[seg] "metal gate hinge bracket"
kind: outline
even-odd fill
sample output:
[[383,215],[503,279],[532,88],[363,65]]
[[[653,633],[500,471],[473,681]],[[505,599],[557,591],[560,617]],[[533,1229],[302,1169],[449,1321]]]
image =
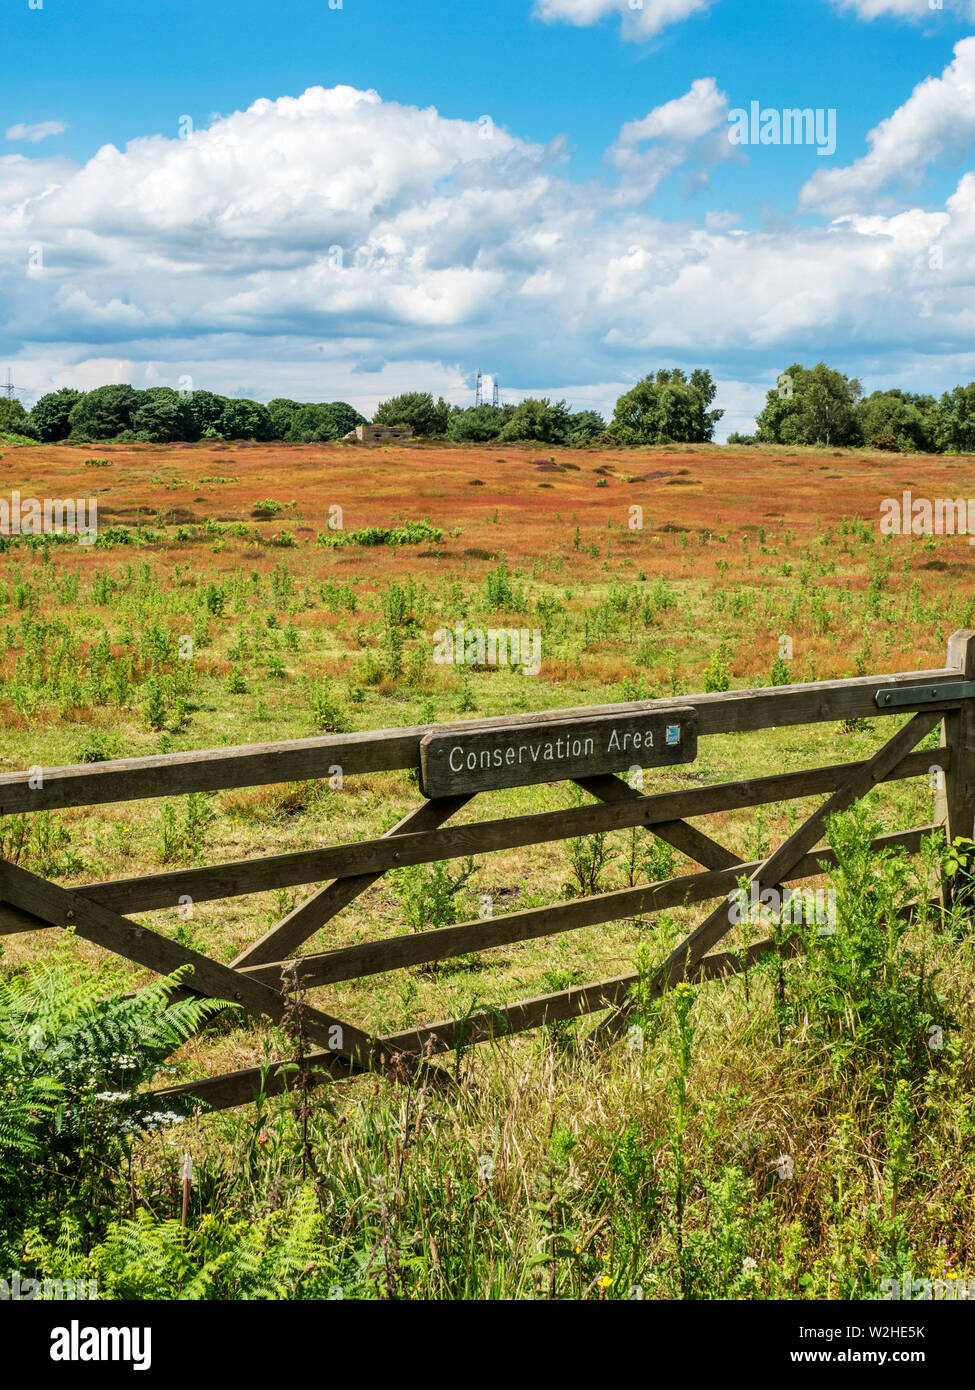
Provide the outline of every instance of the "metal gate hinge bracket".
[[975,696],[975,681],[948,680],[944,682],[928,686],[905,687],[877,690],[873,701],[878,708],[888,708],[967,699]]

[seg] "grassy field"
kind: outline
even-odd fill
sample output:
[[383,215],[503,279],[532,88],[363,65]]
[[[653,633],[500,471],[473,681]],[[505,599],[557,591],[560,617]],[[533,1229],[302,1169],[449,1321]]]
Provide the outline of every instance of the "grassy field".
[[[948,635],[975,619],[968,536],[882,538],[877,518],[885,496],[967,497],[972,459],[683,446],[647,451],[206,445],[3,448],[3,492],[98,499],[98,544],[9,542],[0,559],[0,708],[3,770],[638,699],[943,666]],[[117,1233],[79,1219],[70,1257],[42,1221],[33,1239],[37,1268],[97,1272],[103,1287],[136,1297],[178,1297],[247,1231],[260,1231],[266,1265],[221,1266],[200,1284],[204,1296],[344,1297],[870,1297],[893,1272],[965,1277],[974,1260],[967,1220],[972,1194],[972,942],[960,922],[923,921],[904,934],[881,929],[893,905],[916,893],[931,865],[863,862],[864,826],[853,818],[837,829],[842,945],[789,967],[789,988],[768,971],[676,994],[645,1012],[642,1045],[593,1057],[576,1046],[587,1025],[563,1025],[454,1060],[463,1091],[449,1102],[371,1078],[322,1091],[310,1117],[289,1102],[190,1122],[132,1146],[130,1172],[105,1177],[105,1210]],[[380,834],[421,799],[413,775],[391,773],[174,799],[4,819],[3,854],[70,884],[334,843]],[[372,1032],[391,1031],[654,964],[704,912],[687,908],[310,992],[310,1001]],[[652,791],[867,757],[897,726],[881,719],[706,739],[696,763],[652,775]],[[574,896],[595,847],[556,844],[484,857],[451,901],[457,921],[476,916],[485,894],[501,912]],[[144,915],[154,928],[227,962],[304,897],[311,887]],[[432,633],[456,624],[541,630],[541,672],[436,665]],[[429,878],[407,871],[387,876],[307,945],[317,951],[408,930],[403,912]],[[290,1055],[286,1036],[226,1018],[178,1050],[180,1080]],[[81,942],[41,932],[5,937],[1,964],[9,977],[52,949],[66,972],[108,992],[146,979]],[[693,870],[684,858],[643,833],[617,832],[598,847],[597,891]],[[701,826],[748,860],[776,845],[816,802],[708,817]],[[934,791],[922,780],[881,789],[869,810],[883,832],[930,821]],[[565,785],[482,795],[461,821],[572,805]],[[179,1210],[175,1161],[185,1147],[197,1157],[193,1246],[177,1258],[163,1224]],[[156,1285],[118,1252],[142,1241]],[[925,1045],[929,1026],[944,1028],[944,1049]]]

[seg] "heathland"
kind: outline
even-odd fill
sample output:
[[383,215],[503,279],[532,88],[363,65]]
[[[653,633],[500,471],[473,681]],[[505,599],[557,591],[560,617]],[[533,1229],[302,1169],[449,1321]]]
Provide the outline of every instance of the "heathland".
[[[98,538],[4,537],[0,565],[0,708],[3,772],[161,752],[941,666],[950,633],[975,624],[969,536],[881,534],[883,499],[967,497],[972,457],[775,447],[607,448],[281,445],[205,441],[198,444],[3,447],[3,492],[97,501]],[[17,1267],[56,1277],[96,1278],[107,1297],[869,1297],[902,1269],[952,1282],[975,1261],[968,1221],[974,1187],[972,945],[963,915],[900,920],[899,909],[924,893],[938,850],[916,861],[864,856],[869,819],[884,832],[931,821],[934,790],[924,781],[892,784],[832,829],[840,928],[831,944],[786,967],[674,992],[646,1010],[641,1046],[584,1051],[585,1021],[485,1047],[454,1058],[459,1093],[435,1097],[375,1076],[316,1089],[310,1116],[287,1099],[220,1115],[109,1133],[75,1070],[59,1102],[78,1122],[72,1149],[42,1095],[20,1131],[0,1124],[0,1246]],[[305,848],[381,834],[421,799],[414,774],[389,773],[2,819],[2,855],[67,884]],[[313,991],[309,1000],[378,1034],[657,963],[703,912],[688,907]],[[505,911],[691,871],[685,859],[649,834],[630,831],[388,875],[308,944],[315,951],[475,916],[484,897]],[[28,1069],[16,1026],[40,1022],[53,1076],[58,1042],[43,1020],[90,1027],[96,994],[120,997],[149,979],[68,934],[40,931],[3,938],[4,1087],[10,1096]],[[695,763],[647,775],[662,790],[864,758],[894,730],[880,719],[707,739]],[[311,891],[312,886],[144,915],[153,927],[227,962]],[[294,1040],[225,1013],[173,1054],[183,1080],[288,1055]],[[436,662],[434,633],[458,626],[539,631],[540,670]],[[711,816],[701,825],[748,861],[769,851],[816,801]],[[571,790],[559,784],[485,794],[460,820],[572,805]],[[187,1235],[179,1235],[178,1158],[187,1150],[197,1162]],[[101,1095],[130,1089],[116,1049],[91,1064]]]

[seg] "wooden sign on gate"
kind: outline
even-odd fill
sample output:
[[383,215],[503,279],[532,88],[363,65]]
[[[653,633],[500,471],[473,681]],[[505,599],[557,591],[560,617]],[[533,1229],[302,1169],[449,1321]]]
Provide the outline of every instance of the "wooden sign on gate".
[[425,796],[433,798],[598,775],[638,767],[647,769],[690,762],[696,759],[698,724],[696,711],[688,706],[672,709],[515,724],[501,728],[428,734],[420,742],[421,784]]

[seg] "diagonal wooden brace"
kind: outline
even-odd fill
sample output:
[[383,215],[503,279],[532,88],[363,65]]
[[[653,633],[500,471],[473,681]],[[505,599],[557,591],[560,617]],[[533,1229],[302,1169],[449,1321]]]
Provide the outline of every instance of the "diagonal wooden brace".
[[[234,969],[277,961],[287,957],[341,910],[382,877],[384,871],[335,879],[303,902],[236,958],[233,964]],[[470,800],[471,796],[455,796],[425,803],[410,813],[389,830],[383,838],[421,832],[438,828]]]
[[[188,964],[193,967],[192,988],[203,995],[237,1004],[254,1016],[265,1016],[280,1024],[287,1002],[282,993],[268,985],[242,974],[81,896],[9,862],[0,864],[0,897],[55,926],[71,929],[80,937],[159,973],[167,975]],[[356,1028],[315,1009],[306,1009],[306,1025],[309,1036],[363,1070],[371,1067],[377,1042]],[[341,1043],[336,1047],[336,1028],[340,1030]]]
[[[759,887],[773,886],[787,879],[794,865],[820,842],[829,817],[847,809],[880,782],[943,717],[941,712],[924,711],[917,714],[840,786],[826,802],[750,875],[749,881]],[[731,901],[725,897],[714,911],[670,954],[658,971],[663,978],[673,980],[675,968],[683,979],[714,944],[730,931],[733,924],[730,919]],[[590,1042],[609,1040],[620,1036],[634,1007],[632,1001],[625,1001],[589,1038]]]
[[[733,867],[742,862],[739,857],[683,819],[653,824],[650,828],[655,835],[706,868],[717,870]],[[640,801],[645,799],[643,795],[616,776],[610,774],[576,779],[576,784],[603,802]]]

